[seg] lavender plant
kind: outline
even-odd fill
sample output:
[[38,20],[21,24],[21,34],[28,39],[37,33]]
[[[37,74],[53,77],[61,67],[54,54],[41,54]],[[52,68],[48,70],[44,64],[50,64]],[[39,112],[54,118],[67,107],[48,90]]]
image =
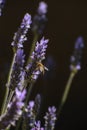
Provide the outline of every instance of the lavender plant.
[[[24,129],[28,129],[28,125],[30,129],[40,129],[40,121],[36,120],[37,115],[40,108],[40,96],[38,95],[35,99],[35,101],[30,101],[28,106],[29,97],[32,87],[40,74],[43,73],[44,75],[44,71],[49,69],[44,66],[42,62],[45,58],[46,50],[48,45],[47,45],[49,40],[44,38],[44,36],[38,43],[37,41],[40,34],[43,32],[44,27],[46,19],[47,5],[45,2],[41,2],[39,5],[37,12],[37,15],[34,17],[33,24],[31,20],[31,15],[27,13],[25,14],[21,24],[16,33],[14,34],[13,41],[11,44],[13,51],[13,59],[9,73],[8,78],[6,85],[6,93],[2,107],[1,111],[0,122],[0,128],[1,130],[5,130],[9,129],[10,130],[11,125],[15,126],[16,128],[16,130],[19,129],[22,120],[24,122],[22,128],[24,130]],[[36,40],[34,40],[29,57],[27,63],[25,63],[25,56],[24,51],[23,44],[27,39],[26,35],[31,24],[32,24],[32,31],[35,32],[35,35],[39,35],[38,36]],[[2,0],[0,4],[2,4],[3,1]],[[26,91],[28,88],[28,92]],[[27,118],[28,120],[28,121],[26,120]]]
[[[57,119],[57,113],[59,117],[59,115],[66,101],[73,79],[76,74],[81,68],[81,62],[82,50],[84,46],[84,42],[82,37],[78,37],[75,43],[75,48],[70,60],[70,76],[65,88],[62,98],[57,112],[56,106],[48,107],[48,112],[46,112],[46,114],[43,118],[45,121],[43,127],[41,121],[36,117],[40,114],[39,113],[41,102],[41,97],[39,93],[32,102],[30,99],[30,95],[32,90],[32,87],[34,87],[34,84],[42,72],[44,75],[45,70],[47,70],[50,68],[45,67],[43,63],[43,60],[47,57],[45,57],[48,44],[49,40],[42,37],[42,38],[38,43],[38,40],[39,36],[43,34],[44,27],[47,20],[46,16],[47,10],[47,4],[43,1],[39,3],[39,6],[37,10],[37,14],[34,17],[32,22],[31,17],[32,16],[28,13],[25,14],[21,24],[20,25],[17,32],[14,34],[13,41],[11,44],[13,51],[13,59],[9,73],[8,78],[6,85],[6,92],[0,115],[0,130],[10,130],[12,125],[13,126],[15,127],[15,130],[19,130],[21,125],[21,130],[54,130],[55,128],[55,123]],[[27,39],[26,35],[28,31],[30,28],[34,34],[34,38],[29,56],[27,60],[28,61],[25,61],[25,57],[23,44]],[[0,14],[3,8],[3,5],[6,1],[0,0]]]
[[81,69],[81,63],[82,51],[84,47],[84,42],[82,37],[81,36],[77,38],[75,44],[74,51],[70,59],[70,74],[69,78],[65,87],[64,93],[63,93],[61,101],[59,107],[58,112],[58,116],[59,116],[64,105],[67,99],[70,88],[73,80],[78,71]]

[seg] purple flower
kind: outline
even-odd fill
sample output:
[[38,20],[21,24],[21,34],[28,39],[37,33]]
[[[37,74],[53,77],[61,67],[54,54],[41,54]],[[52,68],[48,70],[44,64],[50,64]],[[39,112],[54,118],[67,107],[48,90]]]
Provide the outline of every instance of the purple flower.
[[9,77],[11,77],[9,82],[7,83],[7,87],[9,87],[11,89],[15,89],[17,86],[20,90],[22,86],[23,89],[22,83],[24,82],[21,80],[24,80],[24,76],[25,74],[23,69],[25,60],[24,59],[25,55],[24,54],[23,47],[23,43],[26,39],[26,34],[28,30],[29,27],[30,29],[31,19],[31,15],[30,15],[27,13],[26,13],[23,19],[19,29],[18,30],[16,34],[15,32],[15,35],[13,39],[14,40],[11,44],[13,47],[13,49],[15,53],[14,52],[14,57],[13,62],[11,70],[12,68],[12,70]]
[[23,101],[25,98],[26,92],[25,88],[22,92],[20,91],[16,88],[15,93],[16,91],[16,97],[19,101]]
[[48,110],[48,111],[44,117],[45,121],[45,130],[53,130],[55,126],[55,122],[57,118],[56,117],[56,109],[53,105],[53,107],[49,107]]
[[26,92],[25,88],[22,92],[17,89],[16,88],[15,95],[12,101],[8,106],[7,112],[3,115],[0,117],[0,130],[4,130],[5,129],[10,125],[15,125],[15,122],[18,120],[22,113],[22,109],[24,105],[24,102],[23,102],[25,98]]
[[45,59],[45,53],[48,45],[47,44],[49,40],[47,38],[45,41],[44,37],[43,37],[40,42],[39,44],[37,41],[36,45],[35,50],[32,54],[31,58],[34,59],[38,60],[36,61],[38,62],[39,61],[40,62]]
[[27,75],[26,80],[28,78],[29,81],[34,80],[36,80],[40,74],[40,73],[44,71],[44,69],[45,69],[47,68],[43,66],[41,62],[45,59],[45,55],[46,51],[48,45],[47,45],[49,40],[47,38],[45,41],[44,37],[40,40],[40,44],[38,41],[36,44],[35,51],[32,52],[31,59],[31,63],[29,63],[26,67],[26,77]]
[[30,15],[27,13],[26,13],[23,19],[20,27],[24,29],[25,28],[24,34],[28,33],[26,32],[28,27],[29,29],[30,27],[31,22],[32,23],[31,19],[31,15]]
[[26,119],[28,120],[29,124],[28,124],[31,129],[34,125],[35,121],[35,119],[34,106],[35,105],[34,101],[30,101],[28,106],[27,107],[27,112],[25,116],[27,116]]
[[24,119],[27,120],[28,124],[28,126],[30,129],[34,127],[35,125],[36,120],[37,116],[39,113],[41,101],[41,98],[39,94],[37,94],[35,98],[35,101],[30,101],[26,109],[25,108]]
[[39,114],[41,102],[41,98],[40,94],[37,94],[35,98],[35,102],[34,109],[36,116]]
[[84,47],[84,42],[82,37],[78,37],[75,43],[74,51],[72,56],[71,57],[70,61],[71,63],[70,68],[72,72],[73,69],[80,70],[81,68],[81,60],[82,54],[82,50]]
[[17,49],[15,62],[21,67],[23,67],[25,60],[24,59],[25,57],[23,49]]
[[38,12],[38,14],[46,14],[47,12],[47,4],[43,1],[39,3]]
[[25,14],[19,29],[18,30],[15,34],[13,38],[14,41],[10,44],[12,45],[14,50],[17,50],[17,48],[23,48],[23,44],[25,40],[26,41],[27,40],[26,35],[27,32],[30,27],[31,21],[31,15],[30,15],[27,13]]
[[30,130],[45,130],[43,129],[45,128],[41,127],[41,123],[42,122],[39,121],[35,122],[35,126]]
[[41,2],[40,1],[39,6],[37,10],[37,13],[34,17],[32,25],[32,31],[38,34],[42,34],[45,27],[45,24],[47,20],[46,16],[47,10],[47,4],[45,2]]

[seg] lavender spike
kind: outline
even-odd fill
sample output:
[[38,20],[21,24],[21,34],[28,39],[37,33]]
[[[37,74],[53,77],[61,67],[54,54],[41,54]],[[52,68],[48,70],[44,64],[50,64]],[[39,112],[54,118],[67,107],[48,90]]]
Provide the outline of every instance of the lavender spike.
[[78,37],[75,43],[74,51],[72,56],[71,57],[70,62],[71,60],[71,64],[70,66],[71,72],[73,69],[80,70],[81,68],[81,60],[82,54],[82,50],[84,47],[84,42],[82,37]]
[[17,89],[15,91],[15,95],[12,102],[8,105],[8,109],[6,113],[0,117],[0,130],[4,130],[10,125],[15,125],[15,122],[18,120],[22,113],[22,109],[24,105],[24,102],[23,102],[25,98],[26,91],[25,88],[22,92]]
[[23,74],[22,70],[23,72],[24,61],[25,63],[24,59],[25,55],[24,57],[23,45],[23,41],[24,42],[26,38],[26,34],[28,30],[29,27],[30,29],[31,19],[31,15],[30,15],[27,13],[26,13],[23,19],[19,29],[18,30],[16,34],[15,32],[15,35],[13,39],[14,41],[10,44],[13,46],[13,50],[15,50],[14,57],[12,65],[11,71],[9,75],[10,79],[11,78],[9,82],[8,80],[7,86],[11,88],[9,89],[15,89],[15,87],[17,87],[17,84],[19,87],[20,81],[23,77],[22,73]]
[[19,29],[18,30],[15,34],[13,38],[14,41],[10,44],[12,45],[14,50],[17,50],[17,48],[23,48],[23,44],[25,40],[26,41],[27,40],[26,36],[26,32],[27,34],[29,27],[30,29],[30,24],[32,23],[31,20],[31,15],[27,13],[25,14]]
[[[35,101],[30,101],[28,106],[27,107],[26,109],[25,107],[24,119],[25,123],[28,123],[28,126],[30,129],[34,127],[36,120],[37,116],[39,113],[41,101],[41,98],[39,94],[37,94],[35,98]],[[25,125],[24,123],[23,125]],[[27,125],[26,124],[26,126],[27,126]]]
[[53,107],[49,107],[48,110],[48,111],[44,117],[45,121],[45,130],[54,130],[55,124],[56,118],[57,120],[56,115],[56,109],[53,105]]
[[47,45],[49,40],[47,38],[45,41],[44,36],[40,41],[40,43],[37,42],[36,44],[35,51],[32,52],[31,59],[31,63],[29,63],[26,67],[26,80],[27,78],[29,82],[32,80],[36,80],[40,74],[40,73],[44,71],[44,69],[45,69],[47,68],[43,66],[41,62],[45,59],[45,55],[46,51],[48,45]]
[[34,118],[37,118],[38,114],[39,114],[41,102],[41,98],[40,94],[37,94],[35,98],[35,102],[34,109],[36,117]]
[[35,15],[32,26],[32,31],[36,32],[38,34],[42,34],[43,30],[44,30],[45,24],[47,20],[46,16],[47,10],[47,4],[46,3],[42,1],[42,2],[39,3],[39,6],[37,10],[37,15]]
[[30,101],[28,107],[27,106],[28,113],[28,117],[30,129],[31,128],[34,126],[35,120],[34,107],[35,104],[34,101]]
[[10,82],[7,83],[7,87],[8,87],[13,90],[18,86],[19,86],[19,84],[23,76],[23,71],[24,61],[25,63],[24,57],[25,57],[23,49],[17,49],[16,54],[15,52],[14,63],[12,67],[12,70],[10,78]]

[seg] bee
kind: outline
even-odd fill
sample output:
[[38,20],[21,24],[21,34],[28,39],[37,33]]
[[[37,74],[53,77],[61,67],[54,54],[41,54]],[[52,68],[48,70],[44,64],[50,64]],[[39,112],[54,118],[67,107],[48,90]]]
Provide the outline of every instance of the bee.
[[37,68],[35,69],[39,69],[44,75],[46,69],[47,72],[48,70],[48,68],[44,66],[41,62],[37,62]]

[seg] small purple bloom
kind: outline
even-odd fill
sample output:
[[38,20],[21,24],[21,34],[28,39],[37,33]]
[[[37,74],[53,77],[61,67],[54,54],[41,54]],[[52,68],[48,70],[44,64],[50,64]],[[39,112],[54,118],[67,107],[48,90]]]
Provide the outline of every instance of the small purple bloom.
[[25,88],[22,92],[17,89],[19,88],[16,88],[15,92],[16,94],[16,98],[21,101],[23,101],[25,98],[26,92]]
[[47,12],[47,4],[46,3],[42,1],[42,2],[39,3],[38,12],[40,14],[46,14]]
[[33,109],[34,105],[35,105],[34,102],[35,101],[30,101],[29,104],[28,108],[31,109]]
[[[27,13],[26,13],[23,20],[22,19],[21,28],[25,28],[25,25],[27,30],[27,28],[30,28],[30,24],[32,23],[31,19],[31,15],[30,15]],[[24,33],[26,34],[26,30],[25,31]]]
[[16,59],[15,59],[18,65],[19,64],[20,66],[24,66],[23,65],[25,61],[24,59],[25,57],[23,49],[17,49],[16,55]]
[[45,130],[43,129],[45,128],[41,127],[41,123],[42,122],[39,121],[35,122],[35,126],[30,130]]

